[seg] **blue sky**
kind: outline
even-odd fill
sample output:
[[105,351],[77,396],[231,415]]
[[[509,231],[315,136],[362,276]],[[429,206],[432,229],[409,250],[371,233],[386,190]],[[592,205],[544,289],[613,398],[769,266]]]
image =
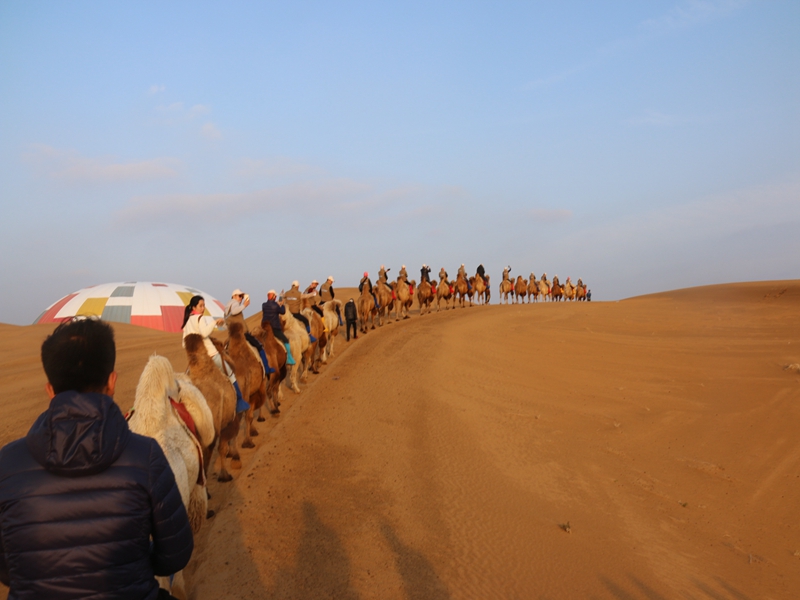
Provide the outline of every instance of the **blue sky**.
[[26,324],[62,296],[86,286],[110,281],[166,281],[198,287],[224,300],[239,286],[260,300],[267,290],[333,274],[340,285],[355,285],[363,271],[406,264],[416,276],[422,262],[454,272],[463,261],[471,273],[481,261],[495,276],[508,263],[515,273],[583,277],[597,299],[611,299],[707,283],[800,277],[800,4],[794,2],[698,1],[650,2],[339,2],[48,2],[0,0],[0,236],[0,322]]

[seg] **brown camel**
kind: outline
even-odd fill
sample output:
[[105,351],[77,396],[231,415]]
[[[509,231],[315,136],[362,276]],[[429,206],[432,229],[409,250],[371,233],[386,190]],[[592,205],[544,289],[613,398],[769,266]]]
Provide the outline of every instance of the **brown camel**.
[[515,298],[514,302],[517,303],[521,297],[521,303],[525,303],[528,289],[525,281],[520,274],[517,278],[514,286]]
[[423,280],[419,285],[417,289],[417,297],[420,308],[420,316],[424,315],[426,312],[430,312],[433,298],[432,286],[427,280]]
[[499,291],[502,298],[502,300],[505,304],[509,304],[509,294],[513,293],[513,286],[512,282],[508,279],[503,279],[499,287]]
[[394,292],[389,285],[383,282],[379,282],[375,288],[375,295],[377,299],[378,307],[377,306],[378,323],[379,327],[383,325],[383,317],[386,316],[388,318],[394,299]]
[[218,482],[230,482],[233,478],[226,468],[226,460],[230,454],[232,461],[232,466],[240,468],[241,462],[236,443],[241,421],[241,413],[236,414],[236,393],[228,378],[222,374],[208,354],[202,338],[199,334],[191,334],[183,338],[188,361],[189,376],[192,382],[201,392],[205,398],[213,416],[215,433],[214,443],[203,451],[206,476],[210,467],[212,454],[217,441],[220,464]]
[[558,276],[556,274],[553,279],[551,290],[551,296],[552,300],[557,302],[562,300],[563,294],[563,289],[559,282]]
[[371,328],[375,330],[375,322],[378,312],[373,294],[369,290],[369,286],[365,284],[362,288],[361,293],[358,299],[357,304],[358,314],[360,318],[360,333],[367,334],[367,322],[371,320]]
[[563,286],[562,285],[564,298],[566,300],[575,300],[576,296],[576,289],[575,285],[571,281],[569,277]]
[[244,448],[254,448],[252,437],[258,436],[258,432],[253,423],[255,412],[260,410],[267,400],[266,386],[267,380],[265,369],[257,350],[245,339],[245,323],[241,314],[229,316],[227,320],[228,334],[227,351],[234,363],[234,372],[244,399],[250,404],[250,408],[245,412],[246,425],[244,431],[244,439],[240,445]]
[[[469,286],[465,276],[460,274],[458,275],[455,283],[453,287],[455,291],[454,304],[454,308],[456,303],[457,301],[463,309],[465,306],[465,299],[469,290]],[[470,300],[470,307],[472,304]]]
[[[251,333],[263,345],[269,366],[274,369],[273,373],[268,374],[266,386],[267,404],[269,411],[275,418],[280,414],[279,408],[283,399],[281,383],[287,376],[287,367],[286,363],[287,355],[284,345],[275,338],[272,328],[268,325],[265,329],[259,326],[255,327]],[[260,422],[266,421],[260,410],[257,419]]]
[[487,300],[486,301],[485,293],[487,288],[486,284],[481,276],[476,274],[475,278],[471,278],[471,281],[473,281],[473,288],[475,295],[477,303],[481,304],[485,304]]
[[401,315],[404,320],[409,318],[408,310],[413,300],[413,294],[411,285],[404,277],[398,277],[397,281],[393,283],[394,297],[394,302],[395,320],[399,322]]
[[586,292],[587,289],[585,283],[584,285],[581,278],[579,278],[576,287],[576,299],[579,301],[586,301],[587,297]]
[[436,298],[437,302],[437,313],[440,309],[442,300],[444,299],[445,309],[449,309],[448,302],[453,296],[453,290],[451,284],[445,277],[441,277],[438,285],[437,286]]
[[308,319],[310,325],[311,333],[318,340],[311,342],[308,351],[309,358],[307,363],[312,373],[316,374],[320,373],[318,369],[321,362],[321,358],[328,341],[328,334],[323,319],[317,312],[310,308],[307,308],[300,312]]
[[538,283],[533,272],[530,275],[528,286],[528,292],[529,302],[533,302],[538,301],[539,296],[539,292]]

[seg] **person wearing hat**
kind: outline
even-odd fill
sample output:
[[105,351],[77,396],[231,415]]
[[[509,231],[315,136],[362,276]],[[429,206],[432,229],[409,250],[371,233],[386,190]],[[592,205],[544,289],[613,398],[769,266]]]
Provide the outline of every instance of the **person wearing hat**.
[[294,365],[295,361],[291,353],[289,341],[284,332],[280,319],[280,315],[285,314],[286,310],[283,301],[278,302],[276,298],[276,294],[275,290],[269,290],[267,294],[267,302],[262,304],[262,317],[261,326],[264,330],[268,325],[272,330],[274,337],[280,341],[284,346],[287,352],[287,365]]
[[392,269],[386,269],[384,265],[381,265],[379,272],[378,279],[378,283],[382,283],[388,287],[389,287],[387,273]]
[[421,271],[421,282],[426,280],[429,284],[430,282],[430,276],[431,268],[429,267],[425,264],[423,264],[420,273]]
[[373,297],[375,304],[377,310],[379,308],[377,298],[374,292],[373,286],[369,277],[368,272],[364,272],[361,280],[358,287],[359,292],[363,292],[363,289],[366,284],[370,293]]
[[322,309],[316,304],[320,294],[316,287],[320,284],[317,280],[312,280],[311,284],[305,289],[304,295],[303,308],[310,307],[321,317],[323,316]]
[[400,270],[398,274],[398,280],[402,280],[406,282],[407,284],[408,280],[408,276],[405,265],[402,265]]
[[467,276],[464,264],[462,263],[459,268],[457,273],[458,277],[462,277],[466,282],[468,286],[468,290],[471,290],[471,285]]
[[224,318],[241,314],[246,307],[250,305],[250,301],[249,294],[246,294],[237,288],[232,293],[231,299],[226,306],[224,314]]
[[[319,297],[320,299],[319,304],[321,305],[335,298],[335,293],[333,287],[334,280],[333,276],[329,276],[326,281],[320,288]],[[334,307],[339,320],[339,325],[343,326],[344,324],[342,320],[341,314],[339,306]]]
[[308,320],[301,312],[303,305],[303,301],[308,297],[299,291],[299,281],[294,280],[289,291],[283,294],[282,299],[285,303],[290,313],[304,324],[306,329],[309,334],[312,343],[318,340],[310,333],[310,324]]

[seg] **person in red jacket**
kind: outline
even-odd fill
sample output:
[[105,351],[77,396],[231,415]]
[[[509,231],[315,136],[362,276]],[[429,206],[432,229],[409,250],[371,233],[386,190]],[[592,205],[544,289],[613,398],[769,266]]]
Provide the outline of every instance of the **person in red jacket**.
[[81,319],[60,324],[44,342],[40,353],[48,382],[45,389],[51,399],[49,408],[38,417],[26,436],[0,449],[0,580],[9,587],[9,600],[34,599],[58,600],[90,597],[94,600],[126,599],[153,600],[172,597],[164,590],[160,590],[154,577],[173,574],[186,566],[193,551],[193,535],[173,474],[162,450],[156,440],[133,433],[113,398],[117,377],[114,369],[116,353],[112,327],[100,320]]

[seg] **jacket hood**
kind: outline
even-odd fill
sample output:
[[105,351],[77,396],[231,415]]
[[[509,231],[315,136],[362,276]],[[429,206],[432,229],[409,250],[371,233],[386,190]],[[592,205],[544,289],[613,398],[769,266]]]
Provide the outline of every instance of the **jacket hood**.
[[53,397],[49,409],[40,415],[27,434],[26,441],[28,448],[35,460],[47,470],[59,476],[76,477],[91,475],[102,472],[117,460],[127,445],[130,435],[128,425],[119,408],[109,396],[98,393],[82,393],[68,390]]

